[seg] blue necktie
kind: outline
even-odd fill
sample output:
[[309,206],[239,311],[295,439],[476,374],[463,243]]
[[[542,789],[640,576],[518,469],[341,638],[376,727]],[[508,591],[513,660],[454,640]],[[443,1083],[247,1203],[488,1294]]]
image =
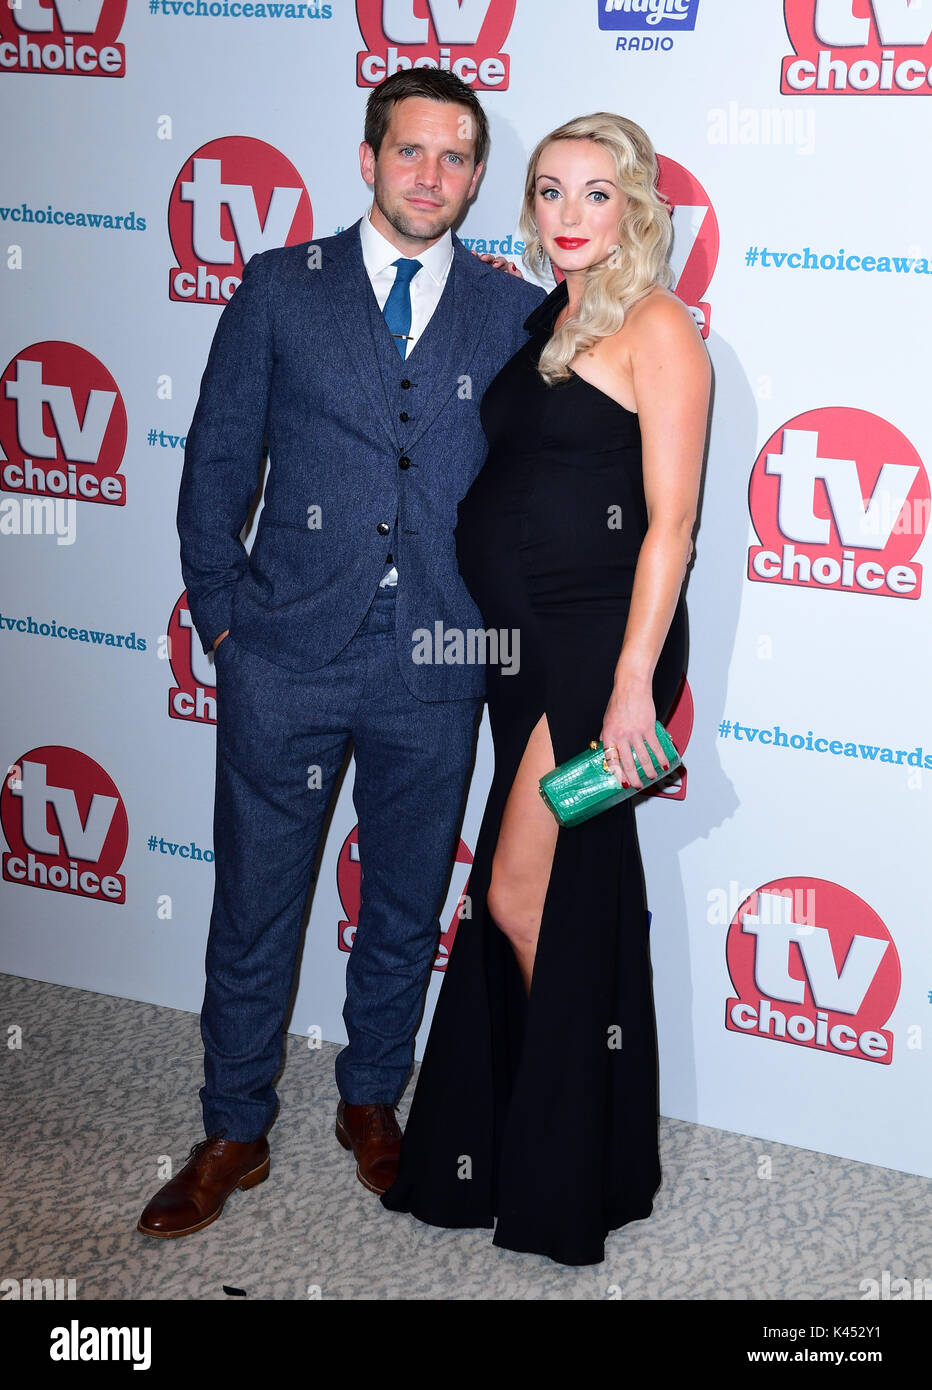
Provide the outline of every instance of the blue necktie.
[[421,268],[419,260],[400,258],[393,263],[396,268],[396,277],[384,306],[383,315],[390,331],[394,335],[394,342],[403,360],[407,351],[407,337],[411,324],[410,281]]

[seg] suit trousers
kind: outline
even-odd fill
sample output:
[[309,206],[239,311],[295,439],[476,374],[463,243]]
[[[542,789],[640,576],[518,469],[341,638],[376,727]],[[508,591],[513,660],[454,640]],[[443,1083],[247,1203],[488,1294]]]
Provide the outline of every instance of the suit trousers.
[[343,1016],[349,1042],[335,1060],[339,1093],[348,1104],[397,1103],[411,1072],[415,1035],[440,931],[439,915],[447,888],[472,760],[481,699],[420,702],[404,684],[394,641],[395,588],[379,590],[356,634],[331,662],[307,674],[288,672],[240,646],[231,632],[216,649],[217,719],[214,823],[215,889],[206,953],[206,986],[200,1024],[205,1053],[205,1086],[200,1090],[205,1132],[247,1143],[265,1133],[275,1117],[277,1101],[273,1080],[282,1062],[285,1018],[293,984],[307,895],[323,829],[349,743],[353,741],[362,899],[353,946],[348,958]]

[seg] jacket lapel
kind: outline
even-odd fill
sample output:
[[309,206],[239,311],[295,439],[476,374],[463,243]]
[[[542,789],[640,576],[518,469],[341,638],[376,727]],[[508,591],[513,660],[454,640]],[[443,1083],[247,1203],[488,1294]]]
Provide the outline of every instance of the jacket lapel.
[[[486,275],[502,273],[473,256],[454,234],[454,258],[443,294],[418,347],[409,358],[412,376],[417,373],[425,382],[425,397],[418,413],[417,424],[406,442],[406,448],[412,448],[431,425],[450,396],[464,384],[488,317],[491,299],[484,284]],[[423,347],[425,354],[423,366],[418,363],[418,353]]]
[[[335,239],[341,246],[334,245],[328,265],[322,270],[323,282],[330,301],[333,321],[342,338],[358,379],[358,384],[371,408],[370,415],[382,433],[395,445],[395,435],[390,423],[391,413],[377,363],[370,317],[370,303],[378,313],[378,306],[364,265],[358,221]],[[348,393],[352,390],[347,382],[346,387]]]
[[[425,389],[416,424],[404,447],[410,448],[424,435],[450,396],[462,386],[488,319],[491,297],[486,293],[485,276],[502,273],[473,256],[454,234],[454,256],[446,286],[419,345],[409,357],[411,376],[417,375]],[[397,447],[390,403],[384,388],[374,339],[372,313],[380,312],[364,265],[358,222],[336,238],[329,265],[322,272],[335,324],[352,362],[360,386],[382,433]],[[405,367],[399,356],[398,366]]]

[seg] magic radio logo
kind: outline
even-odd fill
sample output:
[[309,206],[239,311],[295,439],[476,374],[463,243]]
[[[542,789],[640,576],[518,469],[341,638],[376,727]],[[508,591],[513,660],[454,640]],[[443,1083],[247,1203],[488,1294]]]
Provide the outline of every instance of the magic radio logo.
[[707,337],[710,329],[710,304],[703,299],[713,276],[719,251],[719,232],[717,219],[708,194],[692,173],[672,159],[658,155],[659,177],[657,191],[670,208],[673,227],[673,244],[669,261],[675,277],[674,290],[691,311],[703,338]]
[[725,1025],[728,1030],[849,1057],[889,1064],[893,1054],[893,1034],[886,1029],[899,995],[901,976],[899,956],[887,927],[873,909],[853,893],[833,882],[800,876],[771,881],[748,895],[730,922],[726,944],[727,966],[736,995],[726,1001]]
[[[351,952],[357,926],[361,901],[361,877],[365,866],[361,863],[358,841],[358,827],[354,826],[346,838],[339,853],[337,867],[337,885],[344,916],[337,926],[337,943],[339,950]],[[459,839],[447,898],[441,916],[441,935],[432,969],[439,972],[445,971],[460,919],[471,916],[469,897],[467,893],[469,872],[473,861],[472,853],[463,841]]]
[[514,17],[517,0],[356,0],[357,18],[365,49],[357,54],[357,86],[373,87],[401,69],[430,67],[451,70],[474,90],[496,91],[509,88],[510,56],[503,51]]
[[181,595],[173,610],[167,634],[167,654],[174,682],[168,694],[168,714],[172,718],[194,723],[216,724],[216,686],[213,659],[205,652],[192,622],[185,593]]
[[121,393],[110,371],[93,354],[70,342],[46,341],[25,348],[9,362],[0,377],[0,479],[6,491],[122,506],[126,502],[125,479],[120,472],[127,440],[127,417]]
[[37,74],[121,77],[125,75],[125,48],[118,40],[126,12],[126,0],[5,0],[0,9],[0,72],[24,72]]
[[9,848],[2,856],[3,880],[109,903],[125,903],[125,878],[120,872],[128,842],[128,822],[124,802],[114,782],[100,765],[79,750],[61,746],[42,746],[25,753],[7,772],[0,797],[0,825]]
[[927,0],[784,0],[785,25],[795,53],[783,59],[780,91],[785,94],[928,95],[932,92],[932,7]]
[[747,577],[754,581],[913,599],[921,594],[922,566],[913,559],[925,535],[930,515],[930,485],[922,461],[909,440],[889,422],[864,410],[832,406],[800,414],[779,428],[764,445],[752,469],[748,507],[760,544],[749,548]]
[[221,305],[229,300],[241,281],[243,269],[254,253],[310,240],[314,226],[308,191],[293,164],[278,149],[253,137],[231,136],[211,141],[195,151],[180,170],[171,193],[168,217],[169,233],[177,265],[170,270],[169,296],[173,301]]
[[598,8],[598,20],[600,29],[613,30],[644,31],[648,34],[665,31],[681,32],[695,30],[699,0],[596,0]]

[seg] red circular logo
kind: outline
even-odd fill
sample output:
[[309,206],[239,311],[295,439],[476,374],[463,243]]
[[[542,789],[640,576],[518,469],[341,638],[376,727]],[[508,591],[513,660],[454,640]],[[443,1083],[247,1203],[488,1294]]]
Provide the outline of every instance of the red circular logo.
[[167,655],[174,681],[168,696],[168,717],[188,721],[215,725],[217,714],[217,697],[215,669],[212,657],[205,653],[189,612],[186,593],[182,593],[173,610],[167,632]]
[[[665,726],[680,756],[685,759],[685,753],[694,724],[694,705],[690,687],[684,674]],[[680,765],[658,785],[647,787],[647,794],[674,800],[684,800],[686,795],[688,773],[685,766]]]
[[312,238],[313,218],[309,194],[297,170],[278,149],[260,140],[243,136],[227,136],[207,143],[194,152],[181,168],[171,192],[168,217],[169,235],[178,264],[170,273],[169,298],[183,302],[223,304],[232,296],[252,255],[276,247],[298,244]]
[[908,439],[887,420],[864,410],[845,407],[823,407],[798,415],[784,424],[770,437],[755,461],[749,484],[749,508],[761,544],[749,549],[748,579],[895,597],[917,598],[921,592],[922,565],[912,561],[929,523],[930,485],[921,458]]
[[[361,901],[361,866],[358,842],[358,826],[354,826],[344,841],[338,857],[337,870],[337,886],[345,918],[338,923],[337,938],[338,949],[345,951],[351,951],[356,929]],[[453,876],[447,899],[456,898],[453,910],[446,928],[441,927],[441,935],[432,969],[439,972],[444,972],[452,948],[461,914],[464,918],[470,916],[468,894],[468,871],[473,861],[472,853],[461,838],[455,854]]]
[[125,903],[125,879],[119,872],[128,844],[128,822],[123,800],[114,782],[98,763],[75,748],[43,745],[27,752],[6,773],[0,797],[0,824],[10,849],[2,855],[3,877],[6,881],[115,903]]
[[15,354],[0,378],[0,444],[7,459],[0,466],[3,489],[10,491],[117,505],[125,505],[125,478],[119,473],[127,440],[127,417],[121,393],[110,371],[93,354],[68,341],[37,342]]
[[414,67],[450,68],[465,84],[477,90],[505,90],[509,86],[510,56],[502,52],[514,18],[517,0],[404,0],[390,4],[384,0],[356,0],[357,21],[367,50],[357,54],[357,86],[374,87],[399,70]]
[[[711,281],[717,261],[719,248],[719,230],[716,216],[710,200],[698,180],[684,167],[667,157],[658,155],[659,178],[658,191],[662,200],[669,206],[673,225],[673,244],[669,262],[674,273],[674,291],[690,310],[704,339],[710,330],[710,304],[701,299]],[[551,270],[558,284],[565,278],[563,272],[551,263]]]
[[771,881],[752,892],[736,911],[729,927],[726,948],[728,969],[737,997],[727,999],[725,1025],[728,1030],[788,1042],[841,1055],[885,1063],[892,1061],[893,1034],[884,1028],[896,1006],[901,980],[899,956],[889,931],[876,912],[855,894],[833,882],[809,877],[791,877]]
[[126,12],[127,0],[97,0],[96,6],[77,0],[7,0],[0,8],[0,39],[6,42],[9,50],[3,56],[3,71],[38,73],[46,75],[73,75],[121,77],[125,75],[125,47],[118,40]]
[[689,170],[666,156],[658,155],[659,174],[658,193],[670,205],[674,234],[670,263],[676,277],[675,292],[691,310],[703,337],[707,337],[710,326],[710,305],[702,300],[714,273],[719,251],[719,232],[717,220],[711,201],[701,184]]
[[785,26],[795,54],[783,59],[781,93],[827,95],[838,93],[891,95],[932,94],[928,78],[932,56],[932,11],[919,0],[784,0]]

